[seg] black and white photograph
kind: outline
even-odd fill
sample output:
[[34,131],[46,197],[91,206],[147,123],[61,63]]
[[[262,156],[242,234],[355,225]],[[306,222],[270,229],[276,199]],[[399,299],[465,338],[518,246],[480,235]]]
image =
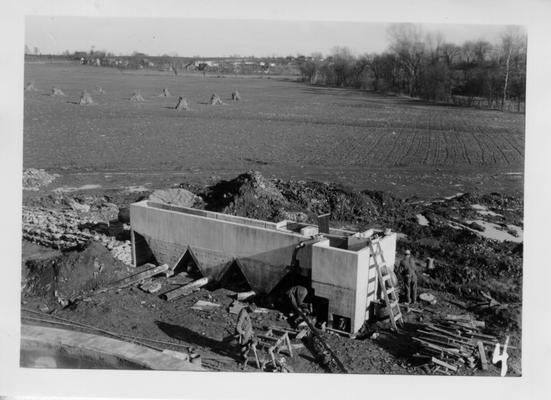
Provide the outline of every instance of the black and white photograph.
[[[170,15],[46,12],[25,14],[20,55],[21,148],[17,194],[19,227],[8,235],[19,235],[16,296],[18,341],[16,369],[33,373],[44,371],[134,371],[185,372],[187,385],[198,375],[211,384],[224,375],[254,378],[291,374],[319,379],[323,376],[396,376],[393,386],[408,376],[425,376],[422,386],[436,379],[485,379],[485,383],[522,381],[526,374],[526,315],[536,311],[525,306],[527,268],[546,268],[546,255],[530,253],[535,265],[526,264],[525,236],[525,211],[532,196],[543,199],[524,186],[538,176],[528,174],[527,142],[542,132],[527,131],[527,117],[537,106],[527,97],[533,34],[526,18],[508,23],[490,19],[466,22],[382,16],[375,20],[255,17]],[[275,384],[271,390],[286,399],[285,388]],[[549,355],[549,343],[530,343],[544,352]]]

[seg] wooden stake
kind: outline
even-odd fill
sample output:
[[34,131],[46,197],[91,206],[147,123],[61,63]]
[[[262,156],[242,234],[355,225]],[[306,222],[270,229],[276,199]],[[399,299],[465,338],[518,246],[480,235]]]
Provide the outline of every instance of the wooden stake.
[[477,344],[480,357],[481,365],[482,370],[486,371],[488,368],[488,366],[485,351],[483,343],[480,341],[478,341]]

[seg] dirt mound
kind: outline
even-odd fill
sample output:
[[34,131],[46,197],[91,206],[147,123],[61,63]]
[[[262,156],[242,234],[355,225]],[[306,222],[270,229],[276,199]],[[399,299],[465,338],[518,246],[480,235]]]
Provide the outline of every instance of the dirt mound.
[[51,96],[65,96],[64,92],[59,88],[55,87],[52,88]]
[[87,91],[83,91],[80,98],[79,103],[79,105],[87,105],[94,104],[94,102],[91,96]]
[[175,107],[176,110],[180,111],[184,110],[185,111],[189,111],[190,109],[186,98],[179,96],[178,101]]
[[352,190],[341,185],[336,184],[311,181],[290,181],[276,180],[275,185],[280,192],[291,205],[293,210],[319,215],[325,213],[331,213],[331,219],[337,221],[362,223],[373,222],[373,220],[380,216],[380,206],[367,194]]
[[209,103],[211,105],[222,105],[224,104],[221,99],[218,95],[214,93],[211,97]]
[[271,180],[265,178],[258,171],[250,171],[228,181],[223,180],[209,187],[200,195],[206,203],[206,208],[210,210],[257,219],[272,220],[278,219],[277,217],[280,210],[288,205],[284,197]]
[[230,214],[272,221],[287,219],[303,222],[314,222],[314,215],[330,212],[332,220],[353,222],[361,224],[371,222],[380,215],[380,205],[367,194],[354,191],[338,185],[318,182],[271,180],[264,177],[257,171],[250,171],[232,180],[227,181],[223,180],[209,187],[203,192],[199,194],[205,201],[207,209]]
[[192,207],[197,204],[201,202],[201,198],[190,192],[184,189],[175,188],[173,189],[169,189],[157,190],[152,193],[149,198],[150,201],[157,202],[179,206],[186,207]]
[[168,89],[169,88],[164,88],[159,95],[159,97],[170,97],[172,96]]
[[145,101],[141,94],[137,91],[136,91],[134,92],[133,92],[131,97],[128,99],[132,102],[143,102]]
[[45,170],[41,169],[35,169],[32,168],[24,170],[23,175],[23,190],[38,190],[42,186],[47,186],[61,175],[55,174],[48,174]]
[[101,243],[91,242],[84,250],[79,252],[75,251],[48,259],[28,260],[24,267],[25,286],[23,292],[23,296],[41,297],[50,305],[57,303],[63,305],[80,296],[102,287],[125,276],[128,272],[126,266],[116,259]]
[[237,90],[231,93],[233,94],[231,96],[233,101],[239,101],[241,99],[240,94]]

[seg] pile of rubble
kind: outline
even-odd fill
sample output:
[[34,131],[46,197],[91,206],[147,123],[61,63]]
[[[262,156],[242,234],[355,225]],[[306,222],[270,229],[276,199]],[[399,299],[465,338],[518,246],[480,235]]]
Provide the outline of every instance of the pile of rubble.
[[25,169],[23,173],[23,189],[37,191],[42,186],[47,186],[61,175],[55,174],[48,174],[44,169],[37,169],[31,168],[29,169]]
[[92,221],[82,219],[75,210],[66,210],[62,211],[42,208],[28,207],[23,206],[23,238],[29,241],[37,243],[41,245],[62,250],[67,250],[81,247],[95,236],[87,230],[81,230],[78,226],[84,223]]
[[[100,241],[110,251],[115,258],[128,265],[132,265],[131,254],[131,244],[129,240],[121,241],[112,236],[105,234],[104,230],[110,230],[107,224],[99,222],[92,214],[86,215],[74,209],[65,209],[61,210],[24,206],[22,215],[23,219],[23,239],[45,246],[65,251],[83,249],[90,240]],[[118,231],[129,231],[130,227],[125,224],[119,224]]]
[[[413,340],[419,344],[419,351],[412,356],[416,361],[416,367],[422,368],[431,373],[441,372],[445,374],[456,373],[462,368],[488,370],[488,347],[494,350],[494,360],[496,348],[499,352],[499,343],[497,337],[481,333],[480,328],[486,327],[484,322],[471,319],[469,315],[448,315],[443,319],[425,324],[418,330]],[[502,372],[504,364],[506,369],[506,362],[502,361]],[[507,343],[504,350],[506,354]]]

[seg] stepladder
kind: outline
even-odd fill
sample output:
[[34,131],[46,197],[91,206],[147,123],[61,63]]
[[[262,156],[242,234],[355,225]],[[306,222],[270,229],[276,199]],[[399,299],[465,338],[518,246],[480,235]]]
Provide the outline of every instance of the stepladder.
[[377,273],[378,281],[388,312],[390,322],[390,326],[393,331],[398,331],[398,325],[403,325],[403,319],[399,304],[398,291],[392,281],[390,271],[386,263],[380,241],[376,239],[370,242],[369,245]]

